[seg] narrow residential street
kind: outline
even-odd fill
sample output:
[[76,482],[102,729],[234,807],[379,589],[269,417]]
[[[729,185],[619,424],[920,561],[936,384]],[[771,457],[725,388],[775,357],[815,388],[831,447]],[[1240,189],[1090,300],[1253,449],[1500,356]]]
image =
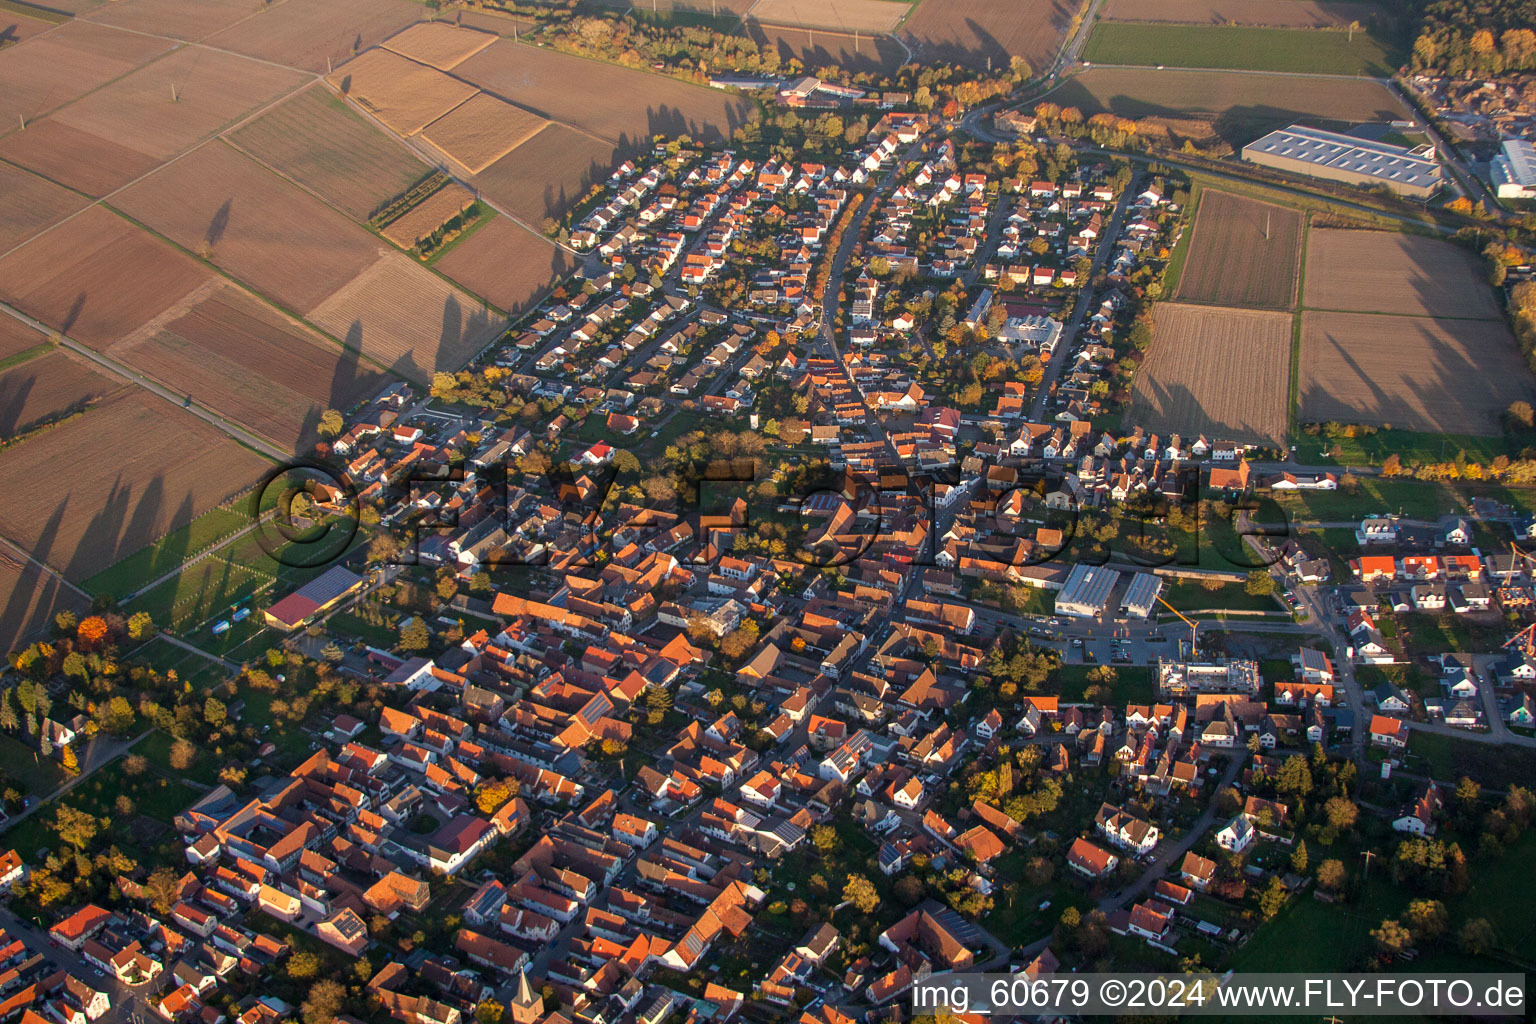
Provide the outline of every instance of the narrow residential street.
[[1092,281],[1103,269],[1119,237],[1131,199],[1137,192],[1143,175],[1135,174],[1119,198],[1114,211],[1097,247],[1087,281],[1083,284],[1072,314],[1064,326],[1055,350],[1046,365],[1030,411],[1030,419],[1038,423],[1044,417],[1047,403],[1053,386],[1071,360],[1071,354],[1077,335],[1096,295]]

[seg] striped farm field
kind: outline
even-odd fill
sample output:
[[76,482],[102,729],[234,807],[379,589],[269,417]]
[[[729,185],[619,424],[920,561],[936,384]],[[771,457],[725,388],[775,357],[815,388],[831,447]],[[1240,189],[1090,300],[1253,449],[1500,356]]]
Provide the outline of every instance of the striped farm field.
[[1201,434],[1253,443],[1281,443],[1288,431],[1292,321],[1291,314],[1161,302],[1154,307],[1154,338],[1148,357],[1136,377],[1129,420],[1157,433]]
[[390,135],[349,108],[346,102],[322,85],[315,85],[273,108],[229,136],[236,145],[269,166],[315,192],[356,219],[365,220],[430,173],[430,168]]
[[1178,284],[1177,299],[1218,305],[1266,308],[1292,308],[1296,299],[1303,218],[1299,211],[1208,189],[1202,192],[1191,239],[1189,255]]

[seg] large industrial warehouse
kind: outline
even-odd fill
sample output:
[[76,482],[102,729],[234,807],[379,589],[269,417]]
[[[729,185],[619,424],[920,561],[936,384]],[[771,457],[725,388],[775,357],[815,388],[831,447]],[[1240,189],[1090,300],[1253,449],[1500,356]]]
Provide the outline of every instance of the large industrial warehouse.
[[1401,195],[1425,200],[1435,194],[1443,184],[1441,169],[1428,146],[1413,150],[1403,147],[1299,125],[1294,125],[1268,134],[1243,147],[1242,155],[1244,160],[1288,172],[1364,186],[1384,186]]

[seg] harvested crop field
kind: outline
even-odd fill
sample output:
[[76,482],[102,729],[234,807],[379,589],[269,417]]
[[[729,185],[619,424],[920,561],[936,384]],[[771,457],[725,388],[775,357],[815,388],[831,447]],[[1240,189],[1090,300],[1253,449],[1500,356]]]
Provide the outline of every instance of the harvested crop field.
[[385,49],[375,49],[366,52],[328,77],[327,81],[350,99],[375,116],[390,129],[403,136],[413,135],[463,102],[478,91],[475,87],[434,69],[424,66]]
[[1389,232],[1319,229],[1309,232],[1304,299],[1307,308],[1451,317],[1496,318],[1500,315],[1491,290],[1476,258],[1461,248],[1439,240]]
[[818,27],[842,31],[891,32],[910,9],[910,4],[896,0],[757,0],[746,16],[758,21],[782,25]]
[[1201,195],[1188,256],[1178,284],[1177,299],[1220,305],[1287,309],[1295,306],[1298,277],[1303,219],[1298,211],[1207,189]]
[[1501,321],[1437,320],[1432,318],[1306,311],[1303,315],[1299,418],[1306,422],[1340,421],[1439,433],[1496,434],[1501,431],[1500,418],[1511,402],[1536,399],[1536,384],[1520,356],[1508,327]]
[[235,144],[266,164],[308,188],[362,222],[430,173],[430,168],[383,131],[349,108],[346,102],[318,84],[283,102],[229,137]]
[[573,263],[566,253],[547,240],[501,216],[494,216],[490,222],[476,229],[461,241],[453,245],[435,264],[436,269],[505,311],[516,314],[572,269]]
[[0,646],[9,651],[19,648],[27,638],[48,628],[54,615],[66,608],[82,614],[89,604],[85,599],[23,559],[7,546],[0,545]]
[[349,352],[288,319],[230,283],[218,282],[190,307],[109,348],[110,356],[248,427],[277,444],[297,447],[302,440],[313,440],[313,427],[324,408],[345,409],[384,384],[382,375]]
[[9,315],[0,315],[0,361],[12,359],[49,342],[47,338]]
[[1044,98],[1063,106],[1077,106],[1086,116],[1106,111],[1131,119],[1153,118],[1186,120],[1209,123],[1211,133],[1239,147],[1266,131],[1302,120],[1322,125],[1394,120],[1410,116],[1408,110],[1382,85],[1375,81],[1207,71],[1155,71],[1130,68],[1093,68],[1071,78]]
[[290,309],[304,314],[375,261],[383,244],[354,223],[227,145],[217,143],[205,146],[155,173],[113,199],[119,208],[189,250],[203,255],[221,268]]
[[487,33],[457,27],[445,22],[421,22],[410,26],[383,43],[388,50],[446,72],[494,41],[496,36]]
[[79,21],[58,26],[47,33],[0,51],[0,134],[19,130],[19,116],[29,121],[76,98],[170,50],[174,42]]
[[234,55],[187,47],[139,69],[0,142],[0,156],[98,198],[134,180],[200,140],[205,139],[253,109],[302,84],[303,75]]
[[0,532],[77,581],[90,576],[256,482],[269,463],[202,420],[136,388],[126,388],[86,413],[0,453],[0,476],[27,484],[14,488],[0,508]]
[[428,237],[446,222],[471,206],[475,201],[474,194],[459,184],[450,182],[426,198],[382,229],[382,235],[402,248],[409,250]]
[[191,258],[102,207],[91,207],[0,260],[0,298],[50,327],[92,347],[102,348],[140,327],[211,278],[211,272]]
[[561,124],[549,124],[532,138],[476,176],[475,183],[480,191],[526,222],[537,225],[545,216],[557,217],[582,196],[591,184],[606,179],[617,162],[613,146]]
[[120,380],[96,371],[84,359],[61,350],[56,350],[0,373],[0,441],[11,439],[45,422],[81,409],[127,385]]
[[390,252],[307,315],[309,320],[374,361],[416,381],[426,381],[436,370],[455,370],[493,339],[501,326],[500,320],[481,310],[479,304],[403,254]]
[[0,162],[0,255],[86,206],[85,199],[23,169]]
[[1203,434],[1252,443],[1282,443],[1288,431],[1292,318],[1289,314],[1159,302],[1155,309],[1154,338],[1148,359],[1136,377],[1129,420],[1159,433]]
[[1354,20],[1365,26],[1381,18],[1384,13],[1381,7],[1371,3],[1319,2],[1312,0],[1180,0],[1108,0],[1100,13],[1105,20],[1199,24],[1236,25],[1300,28],[1344,27]]
[[429,125],[421,134],[423,140],[473,174],[479,173],[550,124],[545,119],[485,93],[479,93]]
[[29,17],[20,16],[9,10],[0,10],[0,49],[30,38],[53,27],[47,22]]
[[421,18],[422,6],[403,0],[284,0],[260,10],[256,15],[206,39],[207,44],[319,74],[341,64]]
[[188,41],[198,41],[254,14],[261,8],[250,0],[116,0],[88,13],[89,20],[134,30],[169,36]]
[[1057,53],[1072,22],[1084,7],[1083,0],[1042,0],[1025,4],[1015,0],[922,0],[901,29],[922,61],[951,61],[979,68],[990,58],[995,69],[1007,67],[1010,56],[1023,56],[1036,70],[1047,66]]
[[899,43],[889,35],[856,35],[838,32],[819,31],[812,33],[800,29],[749,22],[745,27],[747,34],[760,46],[772,47],[784,63],[793,58],[800,60],[805,68],[813,69],[834,64],[853,73],[868,71],[893,72],[905,62],[905,52]]
[[745,98],[651,74],[502,38],[455,68],[455,75],[471,81],[487,91],[552,120],[564,122],[626,147],[647,145],[654,134],[687,135],[708,145],[726,140],[745,119],[754,104]]

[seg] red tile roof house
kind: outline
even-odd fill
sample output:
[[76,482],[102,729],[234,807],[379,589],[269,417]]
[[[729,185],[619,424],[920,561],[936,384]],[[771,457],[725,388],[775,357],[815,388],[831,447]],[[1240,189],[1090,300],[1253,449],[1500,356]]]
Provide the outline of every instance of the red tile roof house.
[[1395,750],[1400,750],[1407,746],[1409,727],[1405,721],[1380,715],[1373,715],[1370,724],[1370,739],[1373,744]]
[[62,946],[78,953],[86,942],[103,928],[112,917],[112,913],[93,904],[82,908],[52,927],[49,932],[50,938]]
[[1119,857],[1079,836],[1068,850],[1067,863],[1070,868],[1090,878],[1101,878],[1115,869],[1119,862]]

